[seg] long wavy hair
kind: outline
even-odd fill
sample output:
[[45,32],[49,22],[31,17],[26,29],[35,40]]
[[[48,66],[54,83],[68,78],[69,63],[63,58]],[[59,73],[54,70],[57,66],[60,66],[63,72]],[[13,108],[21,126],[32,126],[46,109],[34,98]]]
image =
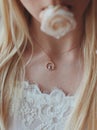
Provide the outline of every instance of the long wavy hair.
[[[24,57],[23,55],[27,47],[28,42],[31,45],[32,49],[32,55],[33,53],[33,46],[30,35],[29,31],[29,27],[31,19],[31,15],[25,9],[22,5],[19,0],[0,0],[0,130],[7,130],[8,128],[8,121],[10,106],[12,99],[16,99],[15,105],[17,104],[18,107],[19,98],[21,98],[21,85],[18,83],[23,81],[25,76],[25,68]],[[84,42],[82,50],[83,51],[84,59],[84,70],[83,81],[80,86],[76,100],[76,106],[73,111],[70,117],[66,126],[66,130],[97,130],[97,56],[96,52],[97,46],[97,6],[96,8],[97,3],[96,0],[91,0],[89,5],[86,11],[84,19],[84,27],[85,25],[84,34]]]

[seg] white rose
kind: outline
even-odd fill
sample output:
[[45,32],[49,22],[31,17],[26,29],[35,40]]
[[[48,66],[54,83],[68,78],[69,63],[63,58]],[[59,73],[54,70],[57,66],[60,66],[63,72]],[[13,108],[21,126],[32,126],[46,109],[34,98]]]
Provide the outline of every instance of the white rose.
[[56,38],[57,39],[61,38],[61,37],[66,35],[67,33],[71,31],[76,27],[76,23],[73,13],[72,13],[67,9],[63,8],[60,6],[49,6],[49,7],[42,11],[40,13],[39,18],[40,16],[41,25],[40,29],[47,34]]

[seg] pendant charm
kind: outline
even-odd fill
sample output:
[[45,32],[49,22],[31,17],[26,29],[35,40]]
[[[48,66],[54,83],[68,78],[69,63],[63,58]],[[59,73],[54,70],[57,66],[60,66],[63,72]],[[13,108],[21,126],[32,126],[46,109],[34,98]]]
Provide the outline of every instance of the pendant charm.
[[46,68],[50,71],[56,70],[54,69],[56,68],[54,63],[50,61],[50,62],[47,63]]

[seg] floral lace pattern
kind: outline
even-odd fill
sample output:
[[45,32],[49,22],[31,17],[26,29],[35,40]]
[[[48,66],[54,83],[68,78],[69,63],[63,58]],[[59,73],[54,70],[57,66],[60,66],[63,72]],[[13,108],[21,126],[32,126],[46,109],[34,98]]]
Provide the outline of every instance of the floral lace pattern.
[[64,128],[65,123],[67,119],[71,112],[71,111],[75,105],[75,96],[66,96],[64,92],[61,90],[57,88],[53,90],[50,94],[44,93],[42,93],[37,84],[32,84],[30,85],[27,81],[23,82],[24,89],[23,90],[23,100],[21,102],[19,109],[19,114],[18,112],[19,118],[23,123],[25,127],[25,130],[59,130],[61,127],[61,130],[65,129]]

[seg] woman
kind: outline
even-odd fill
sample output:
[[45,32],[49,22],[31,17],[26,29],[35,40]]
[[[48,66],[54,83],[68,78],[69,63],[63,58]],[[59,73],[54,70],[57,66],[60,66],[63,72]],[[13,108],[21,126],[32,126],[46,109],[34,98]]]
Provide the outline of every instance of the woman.
[[[61,130],[97,130],[97,71],[97,61],[96,56],[97,40],[96,36],[97,32],[97,18],[96,14],[97,10],[96,7],[97,3],[96,0],[83,0],[79,1],[75,0],[74,1],[62,0],[42,0],[38,1],[32,0],[29,1],[23,0],[18,1],[18,0],[9,1],[5,0],[0,0],[1,23],[0,24],[1,31],[0,32],[0,89],[1,93],[0,106],[0,124],[1,130],[31,130],[29,129],[38,130],[54,130],[52,129]],[[42,24],[42,16],[39,16],[41,12],[46,10],[49,6],[51,7],[55,7],[59,4],[62,9],[65,7],[65,11],[69,12],[74,14],[74,18],[76,22],[75,28],[70,31],[63,36],[58,39],[48,34],[48,30],[43,32],[40,28]],[[71,104],[75,104],[72,106]]]

